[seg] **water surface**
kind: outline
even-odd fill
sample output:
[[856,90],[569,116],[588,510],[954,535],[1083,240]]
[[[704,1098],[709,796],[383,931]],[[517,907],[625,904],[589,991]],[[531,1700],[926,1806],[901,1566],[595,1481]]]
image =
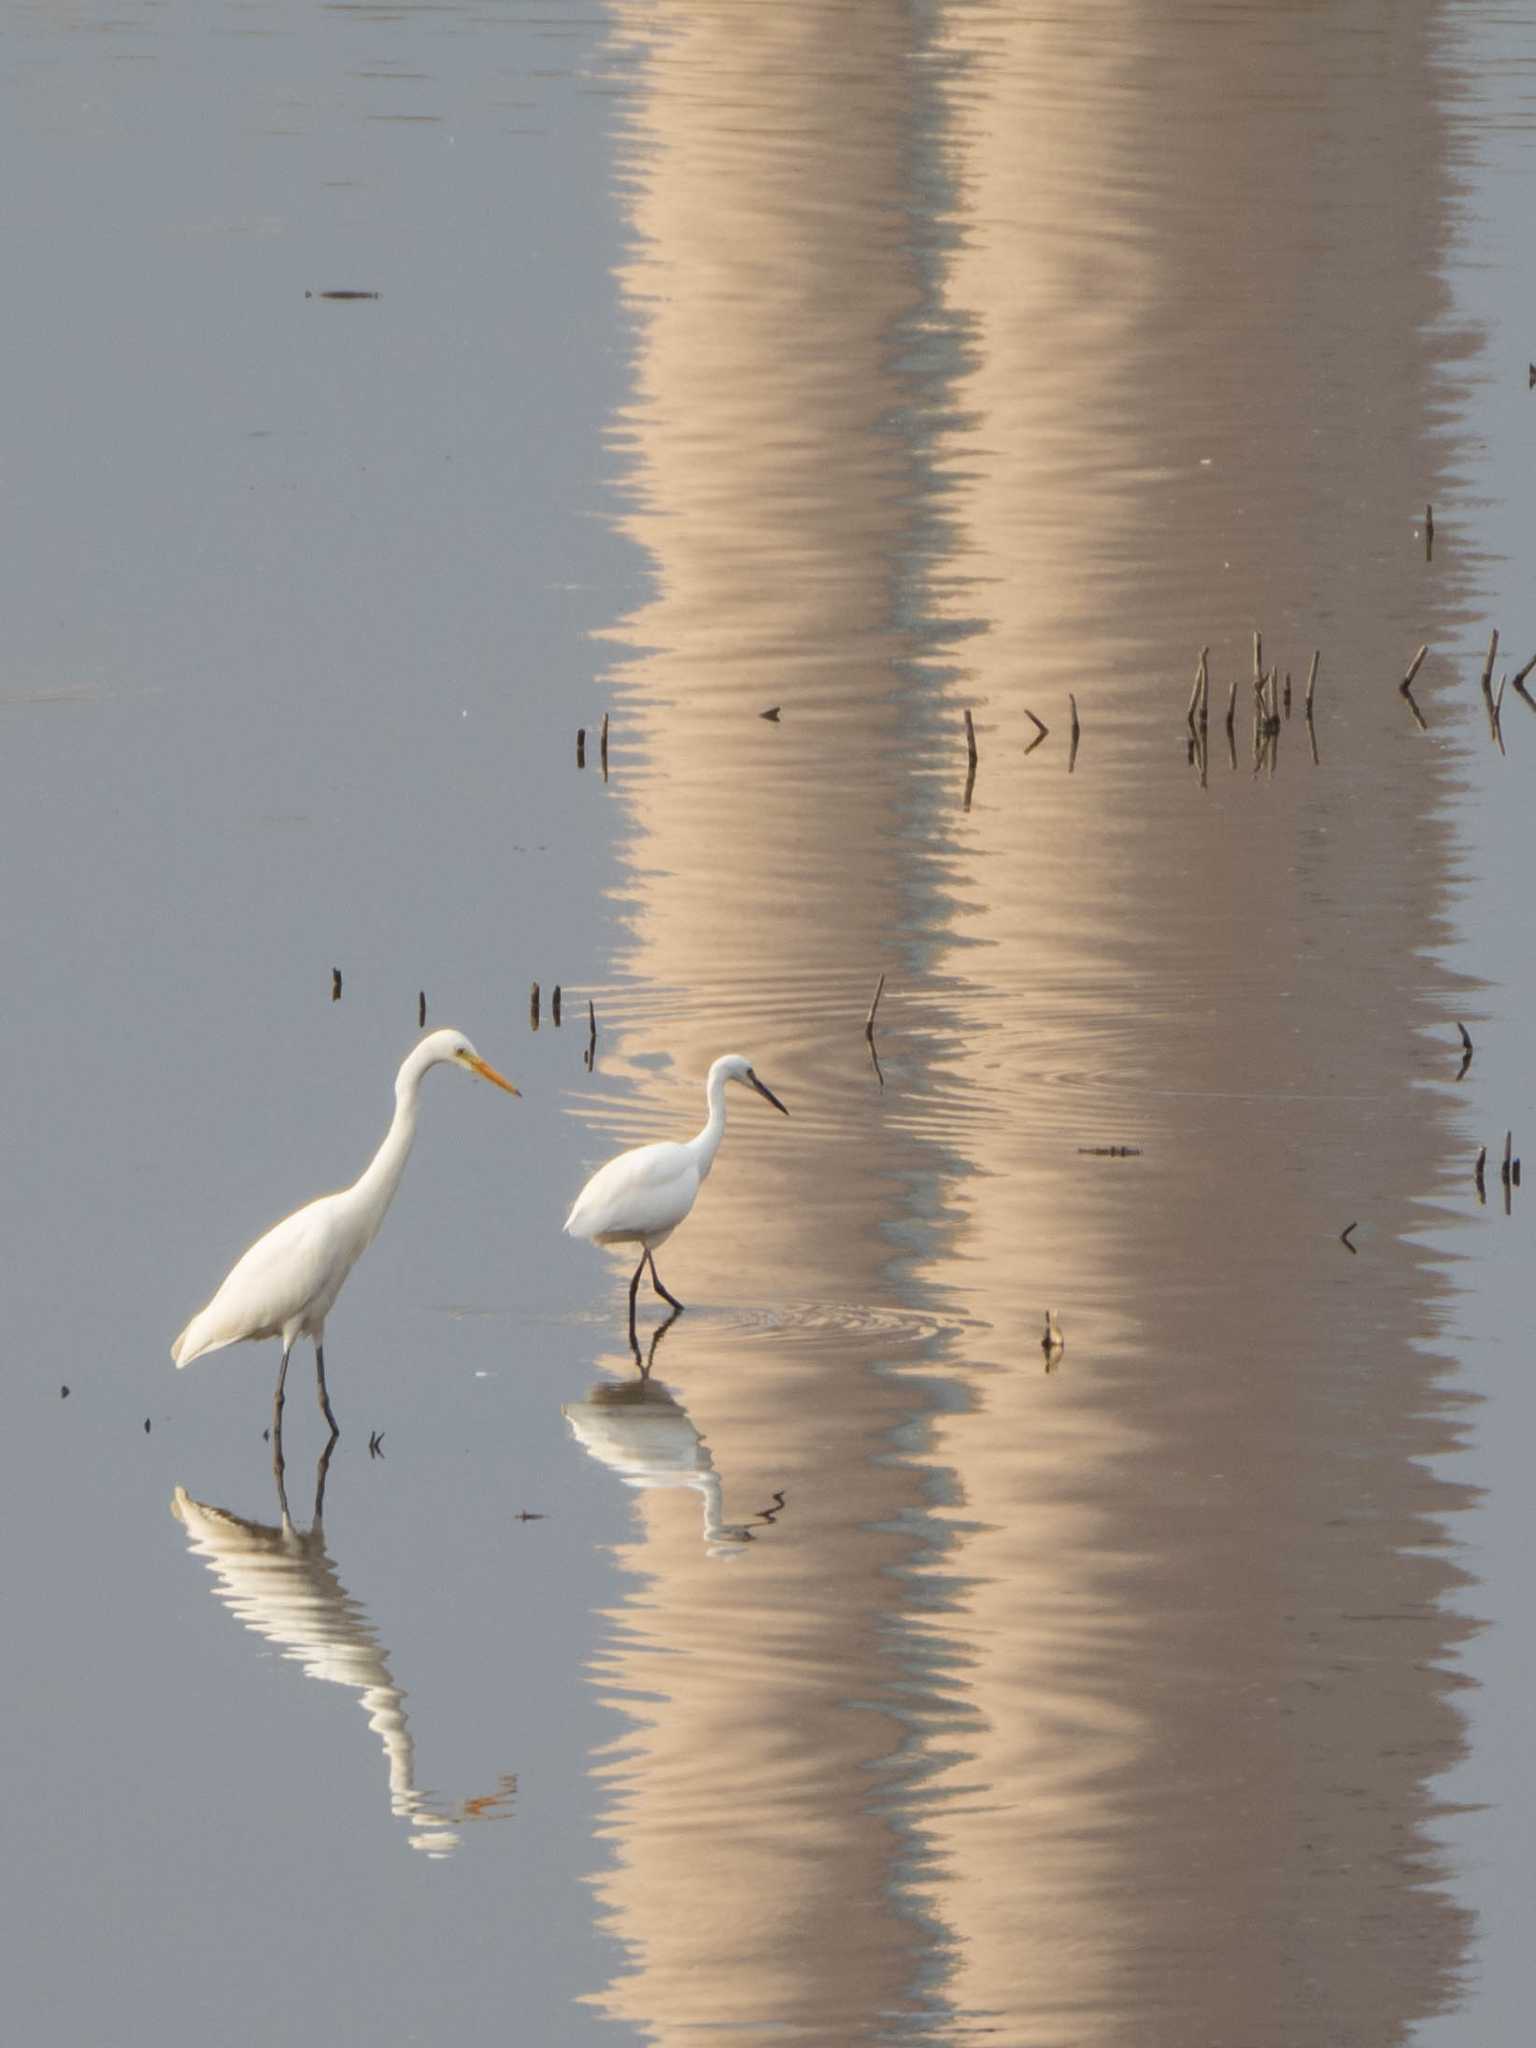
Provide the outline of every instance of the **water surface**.
[[[477,2039],[513,2026],[528,2041],[1377,2042],[1498,2035],[1515,2009],[1528,1811],[1506,1708],[1527,1667],[1515,1379],[1521,1196],[1506,1219],[1497,1156],[1521,1109],[1525,707],[1509,695],[1497,754],[1476,681],[1490,624],[1528,658],[1522,220],[1529,199],[1531,22],[1517,10],[945,6],[303,8],[26,10],[4,58],[19,315],[5,466],[27,511],[4,558],[11,1286],[18,1418],[5,1459],[14,1543],[9,1982],[28,2039]],[[327,1470],[299,1358],[282,1495],[268,1468],[269,1346],[170,1370],[169,1337],[263,1223],[364,1162],[422,993],[525,1090],[518,1104],[435,1076],[398,1209],[334,1316],[327,1354],[345,1434]],[[742,1096],[700,1208],[660,1260],[687,1313],[624,1336],[622,1264],[558,1239],[562,1207],[612,1146],[696,1127],[709,1060],[742,1049],[791,1107],[788,1124]],[[1254,629],[1290,712],[1255,732]],[[1203,745],[1184,713],[1202,647],[1213,686]],[[1395,684],[1422,643],[1421,731]]]

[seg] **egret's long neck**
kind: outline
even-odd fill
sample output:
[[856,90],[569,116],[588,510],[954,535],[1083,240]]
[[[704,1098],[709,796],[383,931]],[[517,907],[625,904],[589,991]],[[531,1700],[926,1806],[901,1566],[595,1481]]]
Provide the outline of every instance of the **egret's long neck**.
[[689,1143],[689,1150],[693,1152],[701,1181],[708,1174],[724,1134],[726,1118],[725,1101],[725,1077],[713,1066],[707,1080],[708,1117],[703,1127]]
[[396,1106],[389,1128],[375,1155],[352,1189],[372,1219],[372,1230],[376,1230],[397,1189],[414,1140],[420,1086],[426,1068],[414,1053],[401,1065],[395,1085]]

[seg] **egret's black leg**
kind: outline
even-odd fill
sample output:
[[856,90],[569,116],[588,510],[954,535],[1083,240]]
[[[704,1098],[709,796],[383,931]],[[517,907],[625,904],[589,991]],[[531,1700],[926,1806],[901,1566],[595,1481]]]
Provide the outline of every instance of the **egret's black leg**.
[[313,1528],[319,1528],[323,1520],[323,1509],[326,1480],[329,1465],[337,1438],[334,1434],[321,1453],[317,1465],[315,1495],[312,1523]]
[[649,1262],[654,1291],[673,1307],[674,1311],[680,1311],[686,1306],[667,1289],[661,1281],[655,1265],[653,1254],[647,1249],[646,1258]]
[[323,1353],[323,1345],[317,1343],[315,1348],[318,1398],[320,1406],[330,1428],[333,1442],[339,1435],[339,1428],[329,1401],[326,1383]]
[[271,1432],[273,1474],[282,1518],[285,1526],[289,1523],[289,1511],[285,1486],[285,1464],[281,1423],[276,1421]]
[[285,1396],[284,1388],[291,1347],[286,1345],[282,1353],[279,1375],[274,1395],[273,1422],[274,1447],[278,1457],[281,1455],[280,1444],[276,1442],[280,1435]]
[[649,1254],[644,1252],[632,1278],[629,1290],[629,1332],[632,1345],[636,1344],[635,1329],[637,1288]]

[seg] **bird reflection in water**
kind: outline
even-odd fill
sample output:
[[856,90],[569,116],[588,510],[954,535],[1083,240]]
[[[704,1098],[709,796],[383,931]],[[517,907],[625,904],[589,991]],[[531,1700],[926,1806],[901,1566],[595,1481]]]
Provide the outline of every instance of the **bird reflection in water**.
[[692,1489],[702,1503],[703,1540],[710,1556],[731,1558],[776,1520],[786,1502],[782,1493],[745,1523],[727,1523],[723,1517],[722,1481],[707,1445],[683,1405],[671,1391],[651,1376],[657,1345],[677,1319],[676,1313],[655,1330],[644,1358],[632,1334],[631,1346],[638,1372],[633,1380],[597,1382],[583,1399],[563,1405],[562,1413],[581,1447],[635,1490]]
[[246,1520],[194,1498],[177,1486],[170,1509],[186,1530],[191,1549],[205,1560],[215,1577],[218,1594],[244,1626],[270,1641],[310,1677],[353,1689],[386,1754],[392,1813],[408,1825],[410,1846],[432,1857],[447,1857],[460,1844],[459,1828],[468,1821],[507,1817],[516,1787],[515,1776],[504,1775],[492,1792],[447,1807],[416,1786],[414,1743],[405,1709],[406,1694],[394,1681],[386,1654],[362,1606],[343,1588],[325,1544],[322,1514],[331,1443],[318,1461],[312,1521],[307,1532],[296,1528],[288,1511],[280,1437],[273,1458],[280,1520],[277,1527]]

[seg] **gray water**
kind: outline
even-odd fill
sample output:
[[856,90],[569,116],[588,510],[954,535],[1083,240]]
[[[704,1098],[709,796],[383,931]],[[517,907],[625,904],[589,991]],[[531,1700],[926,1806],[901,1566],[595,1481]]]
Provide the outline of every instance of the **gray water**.
[[[1532,711],[1508,689],[1496,748],[1478,681],[1495,625],[1494,689],[1535,653],[1531,221],[1536,16],[1498,7],[728,6],[149,4],[14,7],[0,37],[7,321],[0,729],[10,1426],[5,1433],[5,2031],[22,2042],[587,2042],[1448,2043],[1522,2038],[1531,1833],[1524,1193],[1498,1174],[1528,1136]],[[271,1343],[171,1368],[172,1337],[266,1223],[360,1169],[382,1132],[421,998],[523,1089],[521,1101],[435,1073],[399,1200],[331,1319],[326,1362],[344,1433],[327,1467],[305,1350],[291,1370],[282,1496],[270,1465]],[[790,1106],[787,1124],[743,1095],[700,1207],[660,1258],[683,1317],[641,1299],[642,1379],[625,1337],[625,1266],[558,1232],[581,1179],[618,1145],[695,1129],[709,1060],[739,1048]],[[1253,630],[1291,711],[1255,732]],[[1212,679],[1205,745],[1184,722],[1200,648]]]

